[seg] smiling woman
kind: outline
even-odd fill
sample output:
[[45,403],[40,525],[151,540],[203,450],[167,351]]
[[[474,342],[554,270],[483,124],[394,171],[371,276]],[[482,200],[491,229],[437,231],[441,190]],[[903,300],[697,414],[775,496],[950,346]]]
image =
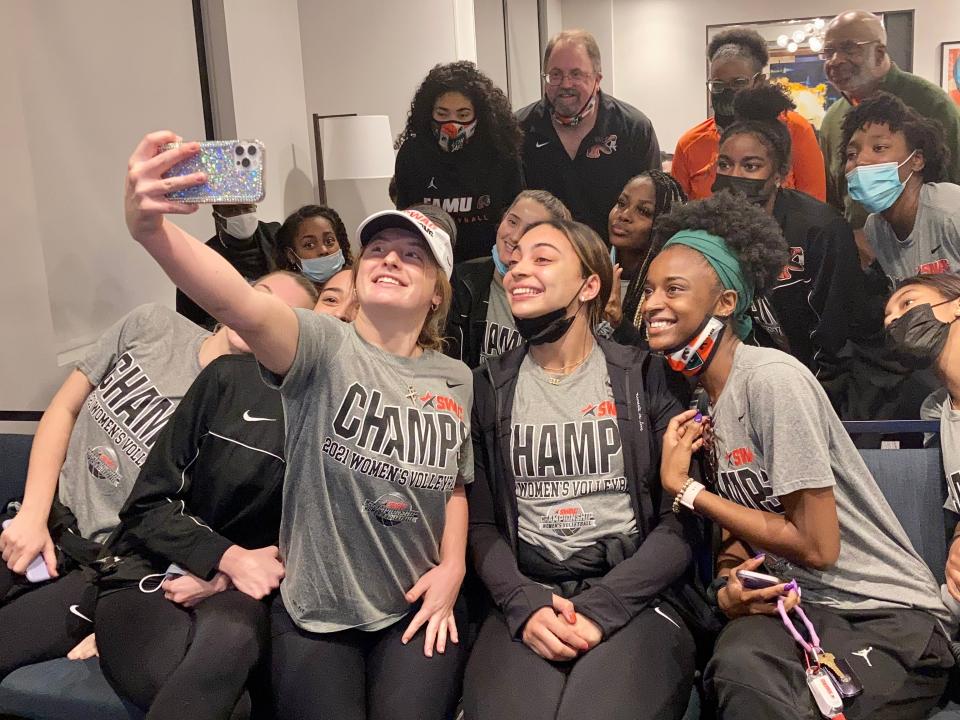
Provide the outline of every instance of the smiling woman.
[[488,361],[475,376],[476,482],[472,489],[470,546],[474,565],[497,606],[482,625],[465,678],[464,709],[470,719],[521,718],[528,720],[623,717],[627,707],[633,719],[682,717],[693,675],[693,638],[671,607],[660,603],[661,595],[683,575],[692,555],[685,532],[657,487],[659,440],[670,418],[682,410],[686,389],[680,378],[669,378],[663,361],[641,349],[594,338],[593,331],[611,291],[613,274],[607,248],[595,232],[581,223],[552,219],[531,226],[518,241],[502,283],[524,344]]
[[[285,576],[271,610],[274,694],[279,718],[347,717],[446,718],[456,705],[465,653],[458,644],[463,615],[458,598],[465,567],[467,509],[464,486],[474,477],[469,425],[473,385],[468,368],[435,351],[447,306],[454,249],[439,209],[381,212],[370,217],[357,229],[361,253],[354,275],[359,307],[355,322],[347,324],[327,315],[291,308],[275,297],[252,289],[223,259],[164,218],[164,213],[189,213],[196,208],[165,200],[166,191],[203,182],[203,174],[162,182],[161,173],[198,149],[195,143],[160,152],[175,135],[161,131],[145,137],[129,162],[126,203],[128,228],[182,290],[241,335],[256,357],[268,384],[281,390],[287,422],[286,465],[280,544]],[[394,701],[401,691],[418,701],[398,706]],[[377,424],[391,432],[369,432]]]

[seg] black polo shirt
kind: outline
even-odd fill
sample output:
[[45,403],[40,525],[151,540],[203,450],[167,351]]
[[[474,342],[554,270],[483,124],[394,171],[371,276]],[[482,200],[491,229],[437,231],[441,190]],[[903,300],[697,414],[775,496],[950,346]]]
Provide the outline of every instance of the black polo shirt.
[[650,120],[639,110],[599,91],[596,123],[590,134],[582,141],[575,158],[571,161],[558,136],[545,98],[522,109],[517,114],[517,119],[525,134],[522,155],[526,186],[532,189],[545,189],[557,196],[567,205],[575,219],[591,226],[603,238],[607,238],[607,218],[623,187],[630,178],[646,170],[661,168],[659,144]]

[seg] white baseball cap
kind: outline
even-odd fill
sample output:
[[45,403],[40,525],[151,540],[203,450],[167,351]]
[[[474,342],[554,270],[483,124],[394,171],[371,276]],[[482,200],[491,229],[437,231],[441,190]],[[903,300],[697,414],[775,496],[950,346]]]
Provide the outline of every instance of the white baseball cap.
[[358,228],[357,235],[361,248],[369,243],[375,235],[385,229],[396,228],[409,230],[423,237],[431,251],[436,261],[449,279],[453,270],[453,250],[450,235],[424,214],[414,209],[405,210],[388,210],[375,213],[364,220]]

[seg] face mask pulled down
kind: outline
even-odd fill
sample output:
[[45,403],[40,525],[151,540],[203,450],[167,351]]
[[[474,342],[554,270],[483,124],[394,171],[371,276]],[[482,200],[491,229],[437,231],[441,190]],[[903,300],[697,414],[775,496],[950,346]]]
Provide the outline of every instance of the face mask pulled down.
[[712,361],[727,325],[721,319],[709,314],[695,333],[685,342],[663,353],[669,366],[675,371],[689,377],[694,377],[705,371]]
[[579,303],[577,310],[568,316],[567,312],[571,304],[578,300],[579,294],[586,282],[585,279],[574,296],[565,306],[536,317],[524,318],[513,316],[516,328],[522,338],[531,345],[537,345],[555,342],[563,337],[571,326],[583,303]]

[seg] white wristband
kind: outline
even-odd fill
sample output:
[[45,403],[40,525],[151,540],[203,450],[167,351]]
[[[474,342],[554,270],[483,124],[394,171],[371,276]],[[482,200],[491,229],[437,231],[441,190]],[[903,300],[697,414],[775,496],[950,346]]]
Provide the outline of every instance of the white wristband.
[[694,510],[694,501],[698,494],[706,488],[701,482],[692,481],[687,487],[680,498],[680,504],[692,511]]

